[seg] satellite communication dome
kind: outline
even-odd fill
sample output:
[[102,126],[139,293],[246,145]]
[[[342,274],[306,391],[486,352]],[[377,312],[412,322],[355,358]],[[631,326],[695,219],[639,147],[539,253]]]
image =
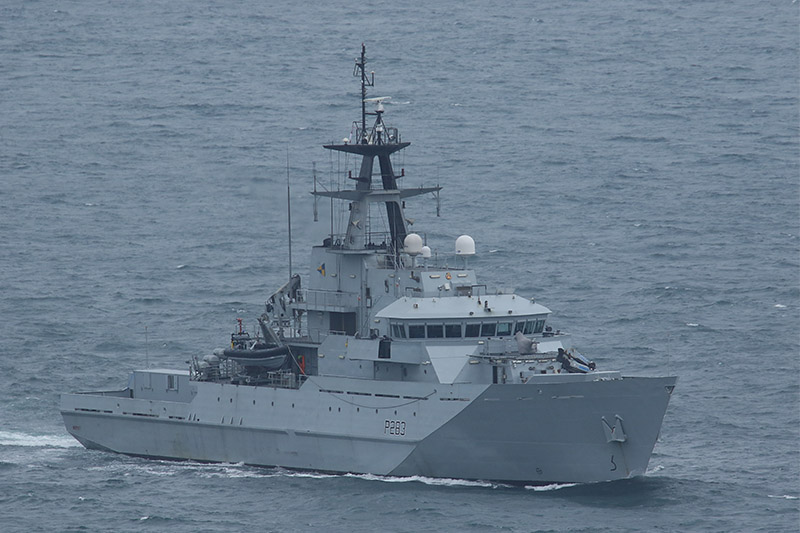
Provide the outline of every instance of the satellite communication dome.
[[431,248],[427,246],[423,246],[421,249],[421,256],[424,258],[429,258],[433,255],[432,254]]
[[456,255],[465,256],[471,255],[475,255],[475,243],[473,238],[468,235],[461,235],[456,239],[455,246],[455,251]]
[[410,233],[405,237],[404,242],[404,251],[410,255],[414,256],[419,254],[422,251],[423,243],[421,236],[415,233]]

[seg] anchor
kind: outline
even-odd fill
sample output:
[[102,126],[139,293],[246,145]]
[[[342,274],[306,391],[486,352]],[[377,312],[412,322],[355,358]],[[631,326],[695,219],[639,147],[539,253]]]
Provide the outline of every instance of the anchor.
[[627,438],[622,425],[623,420],[619,415],[615,415],[615,423],[613,426],[607,421],[605,417],[601,417],[602,424],[605,435],[608,442],[625,442]]

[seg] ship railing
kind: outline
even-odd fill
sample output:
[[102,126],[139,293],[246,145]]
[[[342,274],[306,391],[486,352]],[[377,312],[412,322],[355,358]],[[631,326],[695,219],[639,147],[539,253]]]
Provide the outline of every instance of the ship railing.
[[[515,358],[520,356],[519,345],[515,338],[511,337],[490,338],[479,341],[483,347],[479,350],[482,356]],[[532,354],[525,355],[526,358],[529,355],[534,357],[548,358],[555,355],[555,351],[550,351],[546,352],[536,352]],[[542,342],[550,339],[543,336],[533,336],[532,339],[537,342]],[[555,341],[567,336],[564,332],[557,335],[551,335],[550,338],[555,338]]]
[[361,246],[365,249],[380,251],[383,250],[387,251],[390,249],[391,237],[391,232],[368,232],[362,236],[361,242],[348,242],[348,238],[347,234],[332,234],[328,237],[324,239],[323,244],[326,248],[337,249],[344,249]]
[[[317,343],[321,343],[324,338],[330,335],[339,335],[343,336],[348,334],[347,332],[338,330],[332,330],[320,328],[315,328],[311,329],[306,329],[302,330],[296,334],[292,333],[284,336],[284,340]],[[291,330],[287,330],[288,333]]]
[[355,134],[351,137],[358,142],[365,140],[367,144],[391,144],[400,143],[401,139],[398,128],[386,126],[382,121],[380,122],[381,128],[377,128],[376,125],[368,126],[365,131],[358,121],[354,121],[351,130]]
[[209,364],[205,359],[201,360],[196,356],[191,357],[189,369],[190,381],[210,381],[214,382],[228,379],[235,375],[239,370],[237,363],[229,359],[218,360],[214,364]]
[[300,289],[301,301],[296,306],[308,310],[336,310],[351,309],[358,306],[358,293],[326,290],[314,289]]
[[292,372],[282,371],[277,371],[275,372],[269,372],[257,380],[257,384],[284,388],[298,388],[301,380],[298,379],[298,375]]

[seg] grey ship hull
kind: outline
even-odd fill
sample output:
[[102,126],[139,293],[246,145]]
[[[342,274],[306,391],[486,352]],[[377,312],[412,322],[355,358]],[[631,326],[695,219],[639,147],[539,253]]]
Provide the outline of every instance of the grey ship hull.
[[526,384],[511,385],[386,382],[315,376],[297,389],[244,386],[189,381],[185,372],[178,376],[178,390],[166,390],[156,382],[171,371],[135,372],[131,388],[119,392],[62,394],[61,411],[68,431],[87,448],[148,457],[216,462],[242,462],[248,464],[334,472],[492,480],[516,483],[589,482],[623,479],[645,473],[676,378],[622,378],[615,372],[543,376]]

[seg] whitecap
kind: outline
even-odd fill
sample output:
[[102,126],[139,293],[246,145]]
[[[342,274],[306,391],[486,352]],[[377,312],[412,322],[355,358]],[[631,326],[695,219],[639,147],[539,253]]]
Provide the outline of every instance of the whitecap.
[[578,483],[565,483],[563,484],[556,483],[552,484],[539,486],[525,486],[525,489],[529,490],[540,491],[549,491],[558,490],[566,488],[573,487],[578,485]]
[[781,496],[775,495],[768,495],[769,498],[774,498],[790,500],[796,500],[800,498],[798,496],[784,495],[779,495]]
[[5,431],[0,431],[0,446],[44,447],[57,448],[66,448],[81,447],[80,443],[70,436],[54,435],[32,435],[24,433]]
[[176,269],[183,269],[187,266],[185,264],[181,264],[176,266]]
[[687,323],[685,324],[689,327],[699,327],[699,324],[697,323]]
[[470,487],[491,488],[498,487],[495,483],[447,478],[437,478],[422,476],[409,476],[405,477],[389,476],[383,476],[371,474],[345,474],[345,477],[352,477],[372,481],[380,481],[390,483],[402,483],[417,482],[433,486],[449,486]]
[[786,308],[786,305],[780,304],[775,304],[774,308]]

